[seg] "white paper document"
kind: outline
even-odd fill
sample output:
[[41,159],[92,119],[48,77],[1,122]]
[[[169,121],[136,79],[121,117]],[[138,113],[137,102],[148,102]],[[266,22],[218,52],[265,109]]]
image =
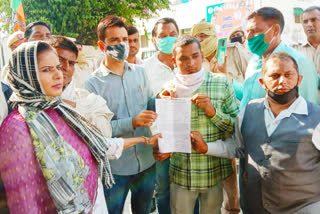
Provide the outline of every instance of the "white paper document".
[[191,102],[189,98],[178,98],[176,99],[156,99],[156,112],[158,115],[156,120],[156,124],[159,132],[162,134],[162,138],[159,138],[158,145],[159,143],[159,149],[161,153],[178,152],[191,153],[191,141],[190,137],[191,125]]

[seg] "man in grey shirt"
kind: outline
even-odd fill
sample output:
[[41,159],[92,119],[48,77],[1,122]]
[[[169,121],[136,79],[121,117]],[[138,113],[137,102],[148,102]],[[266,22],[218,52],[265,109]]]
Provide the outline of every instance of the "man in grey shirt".
[[[145,75],[143,68],[137,65],[131,64],[125,61],[129,52],[127,27],[122,18],[113,15],[109,15],[100,21],[97,28],[99,48],[105,53],[105,58],[98,69],[85,81],[84,88],[102,97],[106,100],[108,106],[114,114],[111,122],[112,130],[112,137],[127,137],[150,136],[150,132],[149,128],[156,119],[156,112],[148,110],[154,108],[154,98],[148,81]],[[110,161],[111,167],[115,180],[115,185],[110,189],[104,188],[109,213],[116,214],[121,214],[128,191],[131,190],[132,195],[131,204],[133,213],[150,214],[151,202],[155,181],[155,162],[152,155],[152,146],[139,144],[125,150],[119,159]]]
[[302,81],[302,76],[298,74],[298,66],[294,58],[283,52],[278,52],[271,55],[264,64],[262,70],[262,77],[258,80],[267,93],[265,98],[250,101],[240,113],[237,118],[233,138],[206,144],[198,131],[191,134],[193,149],[208,155],[231,158],[236,157],[240,158],[240,170],[239,174],[240,186],[240,199],[241,207],[244,213],[257,213],[261,214],[272,213],[291,213],[300,214],[304,213],[313,214],[319,213],[320,205],[320,144],[312,141],[312,135],[320,120],[320,107],[307,101],[298,94],[298,87]]

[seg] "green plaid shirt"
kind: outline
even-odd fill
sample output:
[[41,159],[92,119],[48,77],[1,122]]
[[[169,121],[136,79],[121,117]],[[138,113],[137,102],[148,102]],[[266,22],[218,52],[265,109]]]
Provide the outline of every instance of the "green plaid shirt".
[[[216,109],[216,115],[213,117],[208,117],[203,110],[192,104],[191,113],[191,129],[194,131],[199,131],[202,135],[205,142],[213,142],[220,139],[225,139],[226,133],[232,133],[234,121],[238,113],[238,108],[232,86],[228,80],[224,75],[205,72],[205,79],[199,89],[193,94],[201,93],[209,96],[213,105]],[[173,153],[170,160],[170,181],[180,186],[189,190],[203,190],[212,187],[225,178],[231,175],[233,171],[231,163],[231,160],[212,156],[204,155],[193,150],[191,154],[185,153]]]

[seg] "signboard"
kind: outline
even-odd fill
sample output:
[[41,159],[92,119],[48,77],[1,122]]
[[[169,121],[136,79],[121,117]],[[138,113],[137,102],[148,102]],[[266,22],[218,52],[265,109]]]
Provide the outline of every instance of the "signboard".
[[228,1],[226,0],[221,3],[209,6],[207,6],[206,11],[206,18],[207,22],[214,24],[216,28],[219,37],[228,37],[229,33],[231,32],[233,28],[241,26],[244,30],[246,27],[246,17],[254,11],[254,0],[234,0]]

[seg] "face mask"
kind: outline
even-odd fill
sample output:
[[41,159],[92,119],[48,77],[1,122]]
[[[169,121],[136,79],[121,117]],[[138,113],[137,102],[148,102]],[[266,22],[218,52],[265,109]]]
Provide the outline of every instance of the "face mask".
[[275,38],[271,38],[273,39],[268,43],[265,43],[265,34],[266,34],[271,30],[273,26],[271,26],[265,33],[258,35],[249,39],[248,40],[248,45],[250,52],[259,56],[262,56],[265,51],[266,51],[270,44],[273,40]]
[[217,50],[218,45],[218,41],[216,37],[210,36],[209,36],[200,43],[202,52],[203,52],[204,57],[206,57],[210,56],[213,52]]
[[237,36],[239,37],[234,37],[231,39],[231,43],[233,43],[237,42],[242,43],[242,36]]
[[296,85],[294,88],[289,91],[285,93],[280,95],[270,91],[269,89],[268,91],[268,96],[278,103],[283,105],[288,103],[299,96],[298,90],[298,86]]
[[159,50],[160,51],[166,54],[170,54],[172,53],[172,49],[173,45],[177,38],[176,37],[172,37],[168,36],[168,37],[161,38],[157,43],[157,46]]
[[126,43],[122,42],[118,43],[120,44],[112,45],[106,45],[105,43],[105,54],[112,57],[113,58],[119,61],[123,61],[127,59],[129,52],[129,47]]

